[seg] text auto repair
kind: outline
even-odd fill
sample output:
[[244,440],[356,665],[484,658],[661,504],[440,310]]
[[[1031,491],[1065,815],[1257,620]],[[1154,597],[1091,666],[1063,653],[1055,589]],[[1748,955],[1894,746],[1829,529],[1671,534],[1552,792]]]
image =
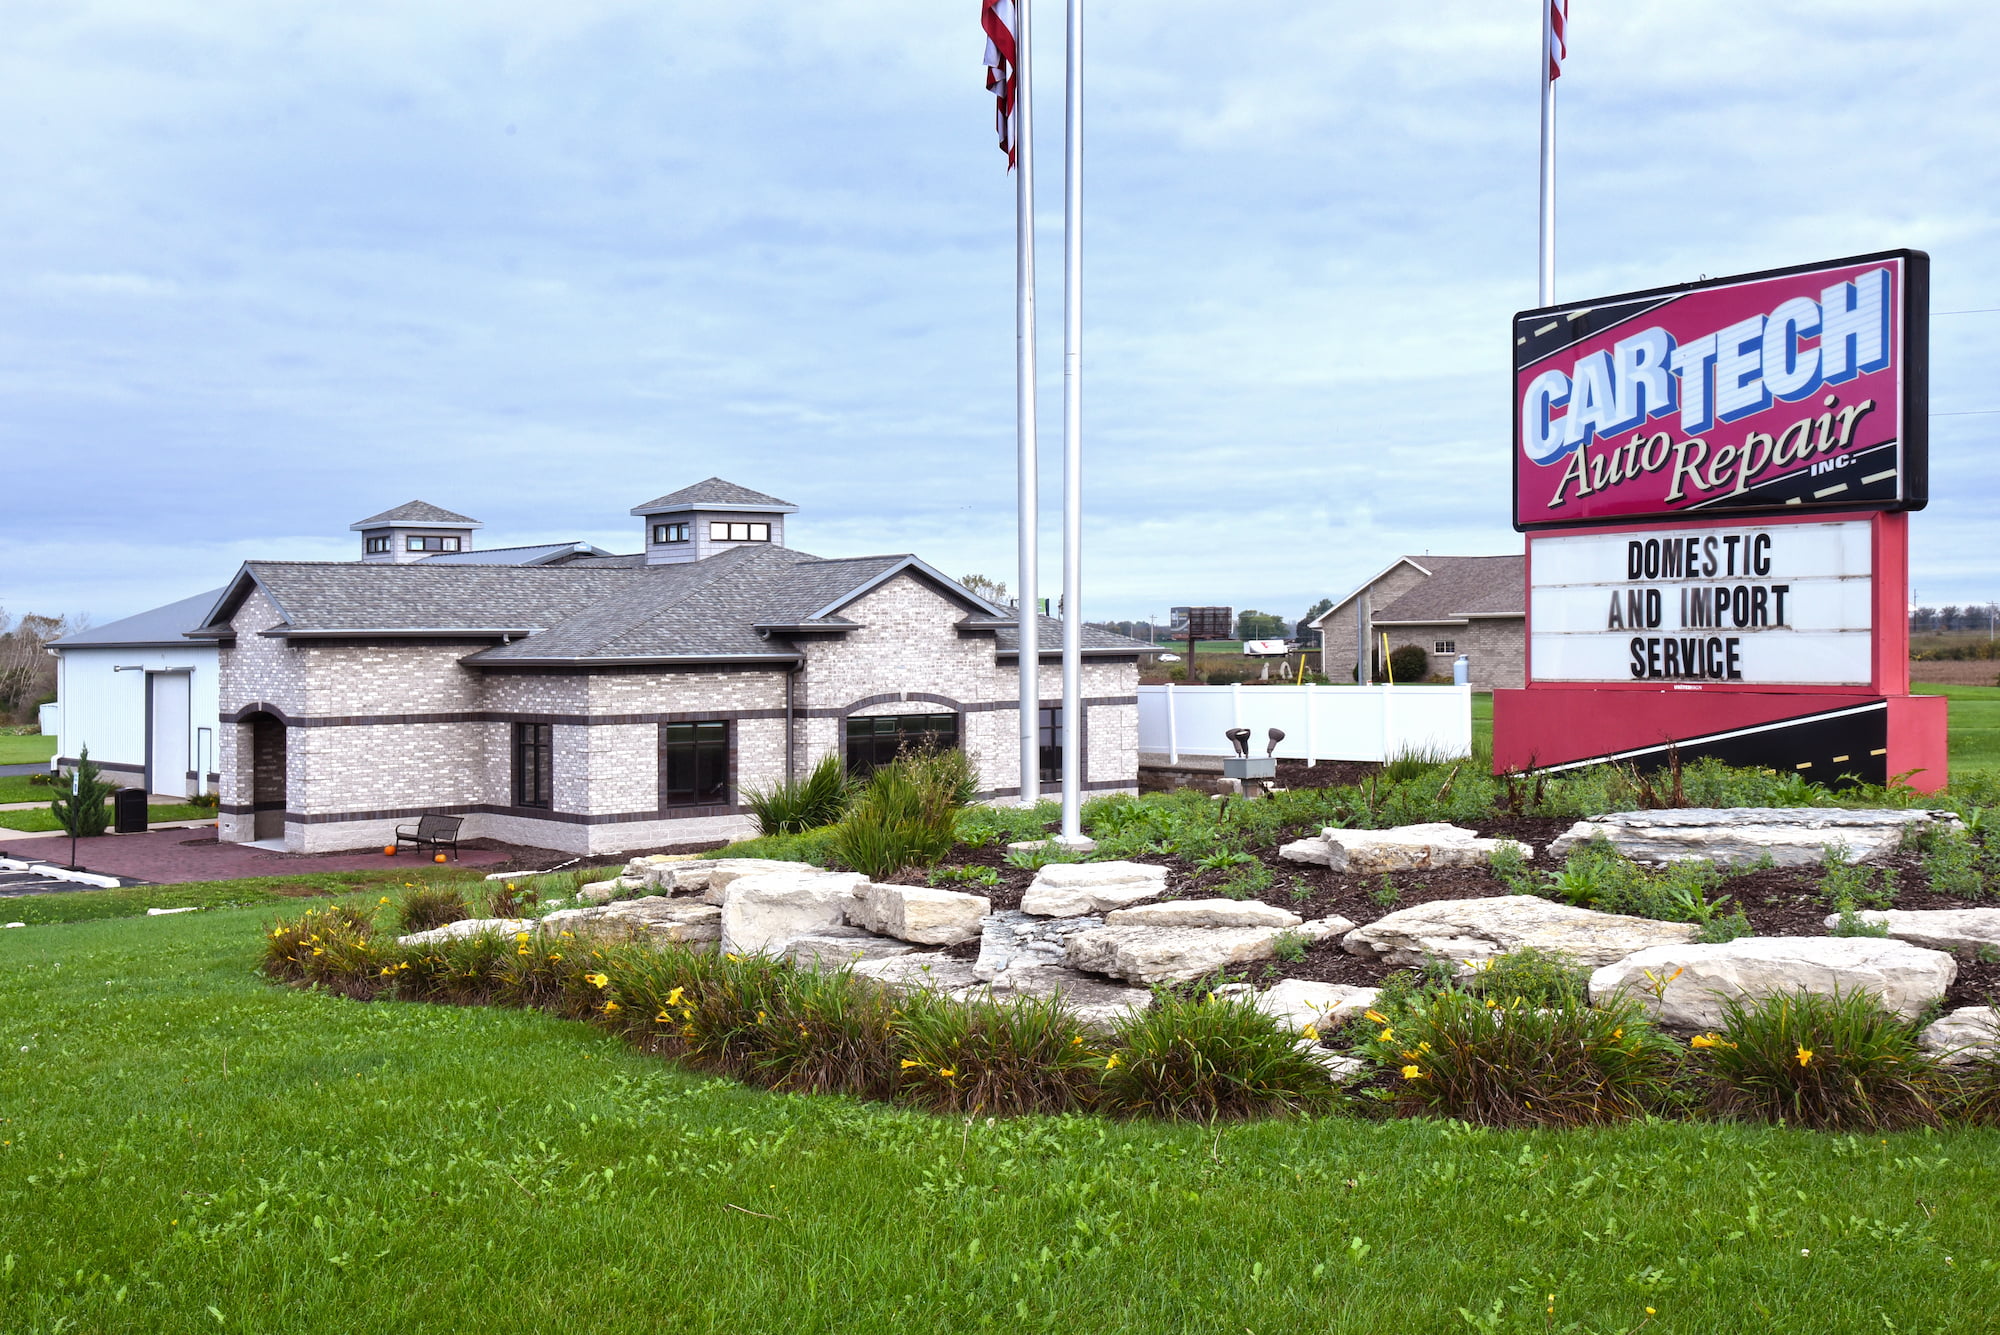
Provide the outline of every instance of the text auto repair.
[[[1809,461],[1812,474],[1846,468],[1856,424],[1877,405],[1872,398],[1842,406],[1838,393],[1823,394],[1817,407],[1775,433],[1748,431],[1739,442],[1711,442],[1715,427],[1796,400],[1889,365],[1891,296],[1888,270],[1875,269],[1825,288],[1819,300],[1798,296],[1697,338],[1679,341],[1657,325],[1576,359],[1569,371],[1546,369],[1530,381],[1520,406],[1521,451],[1538,466],[1569,457],[1547,509],[1668,469],[1665,502],[1685,501],[1691,493],[1741,494],[1762,474]],[[1644,429],[1651,421],[1677,412],[1684,438]],[[1622,445],[1609,438],[1641,427]]]

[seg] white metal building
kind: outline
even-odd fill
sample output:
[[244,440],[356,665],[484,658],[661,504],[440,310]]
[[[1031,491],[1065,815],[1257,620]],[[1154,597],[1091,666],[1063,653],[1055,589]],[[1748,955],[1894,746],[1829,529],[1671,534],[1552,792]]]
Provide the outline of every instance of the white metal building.
[[72,765],[85,747],[108,780],[163,795],[184,796],[216,789],[216,742],[219,726],[218,650],[214,645],[185,639],[185,632],[200,624],[223,591],[217,589],[61,639],[51,645],[58,658],[59,729],[58,765]]

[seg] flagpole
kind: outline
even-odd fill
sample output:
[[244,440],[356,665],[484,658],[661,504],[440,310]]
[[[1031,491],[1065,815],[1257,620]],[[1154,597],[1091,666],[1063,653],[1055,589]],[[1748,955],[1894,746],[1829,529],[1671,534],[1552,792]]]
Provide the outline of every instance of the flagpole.
[[1080,437],[1081,349],[1082,44],[1083,0],[1067,0],[1065,111],[1064,328],[1062,697],[1061,720],[1061,834],[1064,841],[1081,841],[1081,626],[1081,441]]
[[1538,304],[1545,307],[1555,304],[1554,279],[1555,172],[1556,127],[1556,80],[1552,76],[1555,47],[1554,16],[1556,0],[1542,0],[1542,38],[1540,50],[1541,106],[1541,132],[1538,253],[1539,263]]
[[1039,704],[1038,483],[1036,404],[1034,222],[1030,0],[1016,0],[1015,57],[1016,96],[1014,139],[1016,151],[1017,315],[1018,669],[1020,743],[1020,804],[1033,808],[1040,800],[1039,753]]

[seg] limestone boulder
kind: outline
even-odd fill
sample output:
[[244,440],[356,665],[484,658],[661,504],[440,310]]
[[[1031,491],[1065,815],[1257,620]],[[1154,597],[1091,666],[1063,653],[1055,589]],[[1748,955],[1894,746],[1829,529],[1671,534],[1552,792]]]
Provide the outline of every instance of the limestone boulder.
[[1693,941],[1696,926],[1593,911],[1524,894],[1483,898],[1435,901],[1399,910],[1347,934],[1342,945],[1350,954],[1383,956],[1396,965],[1417,965],[1427,957],[1477,962],[1527,947],[1567,954],[1586,967],[1598,967],[1649,947]]
[[638,931],[654,941],[713,949],[721,936],[721,909],[706,904],[661,896],[649,896],[593,907],[557,910],[541,919],[544,929],[614,935]]
[[[2000,947],[2000,907],[1944,910],[1860,910],[1854,916],[1863,922],[1884,927],[1889,937],[1936,950],[1976,950],[1982,947]],[[1825,925],[1832,929],[1839,921],[1839,914],[1825,917]]]
[[874,983],[896,994],[927,991],[949,996],[984,983],[973,975],[971,962],[932,952],[905,954],[893,957],[862,961],[854,964],[851,971],[854,976]]
[[1042,867],[1022,898],[1021,911],[1037,916],[1060,917],[1099,914],[1159,897],[1166,889],[1166,867],[1125,861],[1110,861],[1090,863],[1056,863]]
[[910,943],[849,926],[826,928],[818,932],[793,938],[785,948],[784,954],[795,966],[820,970],[832,970],[866,961],[891,958],[911,954],[918,948]]
[[1167,901],[1112,911],[1105,918],[1106,925],[1113,926],[1243,927],[1254,926],[1285,928],[1298,926],[1303,920],[1299,915],[1257,900],[1212,899]]
[[614,878],[585,884],[579,887],[575,897],[578,903],[588,905],[599,905],[611,902],[628,891],[620,878]]
[[982,923],[980,949],[972,970],[977,978],[989,980],[1009,969],[1060,965],[1066,957],[1066,939],[1077,932],[1105,926],[1105,919],[1095,914],[1052,918],[1038,917],[1017,909],[990,914]]
[[1963,827],[1954,812],[1926,810],[1846,810],[1831,808],[1689,808],[1615,813],[1578,822],[1550,845],[1550,856],[1560,858],[1589,839],[1604,838],[1620,853],[1635,861],[1657,865],[1675,861],[1706,859],[1725,867],[1745,866],[1768,856],[1776,866],[1816,865],[1836,846],[1850,864],[1873,860],[1898,850],[1908,829],[1926,826]]
[[1145,1010],[1151,1004],[1151,989],[1112,983],[1063,967],[1024,967],[1005,971],[987,983],[960,990],[953,995],[965,1000],[988,999],[999,1002],[1023,998],[1039,999],[1053,997],[1088,1028],[1107,1033],[1130,1015]]
[[1490,864],[1493,853],[1504,846],[1516,850],[1524,858],[1533,859],[1533,847],[1513,840],[1481,838],[1472,830],[1439,821],[1378,830],[1325,828],[1317,839],[1296,841],[1279,849],[1281,858],[1325,866],[1347,874],[1368,874]]
[[1301,1039],[1294,1045],[1297,1051],[1321,1067],[1332,1083],[1344,1083],[1367,1074],[1368,1064],[1361,1060],[1336,1052],[1308,1039]]
[[1351,930],[1354,924],[1344,918],[1330,918],[1287,928],[1265,927],[1206,928],[1150,926],[1108,926],[1071,935],[1066,944],[1066,963],[1073,968],[1104,974],[1141,984],[1189,980],[1222,969],[1275,958],[1277,941],[1288,933],[1309,943]]
[[534,919],[487,918],[458,920],[436,928],[397,937],[400,945],[424,945],[465,939],[485,935],[511,935],[526,931],[533,931],[538,925]]
[[1920,1037],[1921,1047],[1947,1064],[1958,1065],[2000,1058],[2000,1011],[1988,1006],[1969,1006],[1953,1010],[1925,1028]]
[[983,896],[928,887],[866,883],[848,917],[851,924],[874,933],[917,944],[949,945],[980,938],[983,921],[991,911],[990,901]]
[[1877,996],[1888,1010],[1911,1019],[1942,997],[1957,975],[1953,956],[1893,939],[1865,937],[1747,937],[1724,943],[1652,946],[1592,972],[1589,992],[1596,1003],[1621,993],[1640,1003],[1659,1023],[1675,1028],[1712,1029],[1722,1025],[1724,1003],[1731,998],[1756,998],[1802,990],[1826,994],[1866,991]]
[[723,894],[734,881],[744,876],[771,873],[807,874],[823,870],[808,863],[780,860],[746,858],[699,859],[660,868],[659,887],[668,894],[698,894],[711,904],[721,905]]
[[828,928],[848,925],[848,916],[866,879],[857,874],[814,871],[765,871],[735,875],[721,894],[721,950],[734,954],[781,954],[792,939]]
[[1285,978],[1261,993],[1249,984],[1232,984],[1216,990],[1220,993],[1238,997],[1249,1002],[1291,1031],[1300,1032],[1309,1026],[1323,1033],[1329,1032],[1376,1005],[1380,989]]

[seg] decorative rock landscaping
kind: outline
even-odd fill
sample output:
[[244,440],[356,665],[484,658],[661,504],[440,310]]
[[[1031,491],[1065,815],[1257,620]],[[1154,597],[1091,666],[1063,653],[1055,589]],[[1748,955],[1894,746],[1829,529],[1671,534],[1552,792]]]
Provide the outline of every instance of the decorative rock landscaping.
[[1958,1007],[1924,1029],[1921,1038],[1922,1047],[1947,1064],[1962,1065],[1978,1060],[2000,1056],[2000,1012],[1991,1006]]
[[1837,848],[1849,863],[1875,861],[1901,847],[1907,830],[1935,825],[1961,829],[1957,816],[1949,811],[1909,810],[1850,810],[1834,808],[1687,808],[1623,812],[1578,822],[1549,846],[1550,857],[1560,859],[1584,841],[1605,838],[1619,853],[1638,862],[1653,864],[1703,858],[1723,867],[1749,866],[1767,858],[1778,867],[1816,864]]
[[1525,894],[1474,899],[1436,901],[1395,912],[1346,934],[1342,944],[1349,953],[1381,956],[1398,965],[1417,965],[1427,957],[1473,962],[1524,948],[1561,952],[1590,967],[1605,965],[1651,947],[1692,941],[1697,930],[1693,925],[1597,912]]
[[1157,898],[1166,892],[1167,869],[1161,866],[1124,861],[1106,861],[1093,863],[1050,864],[1041,868],[1019,905],[1024,912],[1037,916],[1060,917],[1102,913]]
[[1348,874],[1375,874],[1436,868],[1490,865],[1493,853],[1505,845],[1529,860],[1535,855],[1532,847],[1514,840],[1481,838],[1473,831],[1447,823],[1426,823],[1379,830],[1325,828],[1319,837],[1285,844],[1279,854],[1289,860],[1320,865]]
[[973,967],[976,977],[987,979],[1014,968],[1060,965],[1065,958],[1067,938],[1078,932],[1104,926],[1106,919],[1095,915],[1047,918],[1035,916],[1021,910],[1006,910],[989,915],[984,921],[979,952]]
[[1598,1002],[1620,992],[1638,1002],[1659,1024],[1681,1029],[1712,1029],[1722,1024],[1725,1000],[1741,997],[1763,997],[1802,989],[1827,994],[1867,991],[1876,995],[1885,1009],[1911,1019],[1943,997],[1959,967],[1951,955],[1894,940],[1866,937],[1750,937],[1719,944],[1662,945],[1646,949],[1592,972],[1589,995]]
[[1191,980],[1222,969],[1274,958],[1280,938],[1289,933],[1306,943],[1351,930],[1355,924],[1341,917],[1290,927],[1207,927],[1111,926],[1075,933],[1067,939],[1066,960],[1071,967],[1145,984]]
[[[1977,950],[1981,948],[2000,948],[2000,907],[1947,910],[1860,910],[1854,917],[1866,925],[1883,927],[1889,937],[1937,950]],[[1840,922],[1840,914],[1827,915],[1825,925],[1831,929]]]

